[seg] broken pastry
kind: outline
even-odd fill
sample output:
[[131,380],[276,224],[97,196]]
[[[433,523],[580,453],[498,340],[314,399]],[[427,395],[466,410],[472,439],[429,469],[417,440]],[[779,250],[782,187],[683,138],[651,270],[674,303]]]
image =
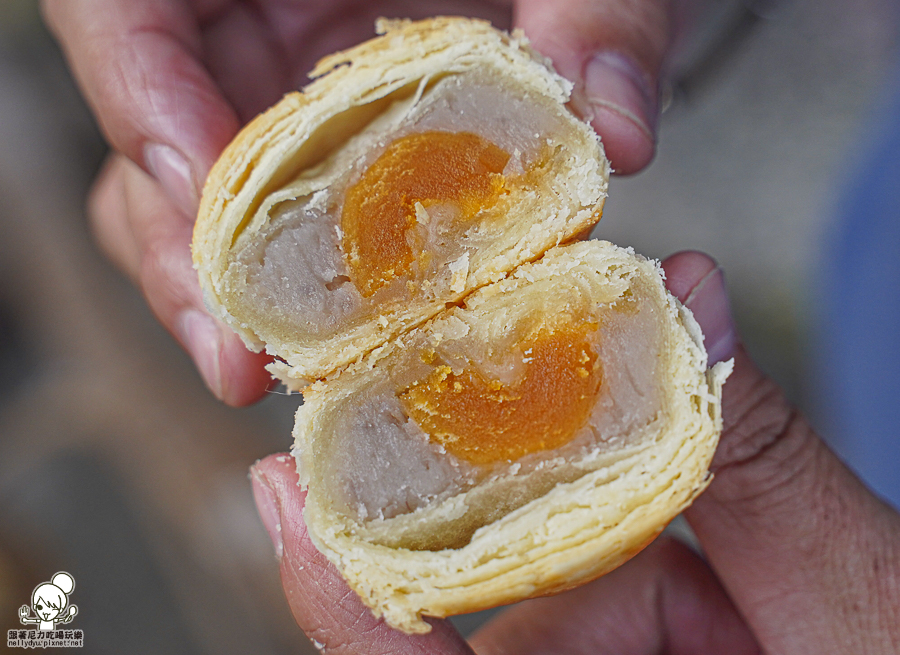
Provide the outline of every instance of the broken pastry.
[[333,380],[318,382],[305,392],[294,432],[302,484],[308,487],[305,516],[311,537],[368,605],[393,626],[411,633],[429,630],[421,615],[444,617],[570,588],[613,569],[647,545],[709,482],[708,468],[720,429],[720,387],[728,368],[720,365],[709,372],[699,329],[688,311],[665,291],[658,265],[608,243],[591,241],[550,250],[539,262],[520,266],[508,278],[478,290],[452,309],[373,352]]
[[304,513],[310,536],[375,614],[406,632],[428,632],[424,616],[445,617],[562,590],[602,575],[638,552],[709,483],[708,467],[721,429],[720,390],[728,366],[708,367],[702,336],[690,313],[666,292],[659,265],[606,242],[568,243],[599,220],[610,170],[597,135],[566,108],[571,87],[517,35],[504,35],[481,21],[441,18],[418,22],[381,22],[381,37],[323,61],[312,75],[318,79],[253,121],[226,150],[207,182],[195,231],[194,256],[207,304],[250,344],[277,357],[272,369],[290,388],[302,388],[305,402],[296,415],[294,456],[308,493]]
[[194,257],[208,305],[255,349],[265,348],[282,362],[277,375],[302,382],[318,379],[431,317],[479,287],[502,278],[513,268],[582,233],[599,219],[606,193],[609,167],[596,134],[565,107],[571,84],[553,72],[526,44],[477,21],[444,18],[421,22],[381,22],[384,36],[323,60],[311,75],[319,78],[300,93],[293,93],[249,124],[226,150],[208,177],[195,230]]

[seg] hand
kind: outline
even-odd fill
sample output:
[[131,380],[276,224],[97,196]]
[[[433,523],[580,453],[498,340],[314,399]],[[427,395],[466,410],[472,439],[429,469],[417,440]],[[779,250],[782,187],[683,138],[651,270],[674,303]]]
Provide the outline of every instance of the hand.
[[114,151],[97,180],[89,202],[89,214],[100,246],[141,288],[155,314],[189,352],[210,389],[228,404],[243,405],[258,399],[272,382],[263,368],[267,358],[248,352],[238,337],[206,312],[188,248],[201,188],[209,169],[241,125],[290,90],[301,87],[318,57],[373,36],[374,19],[379,15],[420,17],[443,13],[481,16],[509,28],[511,10],[538,50],[553,58],[559,72],[576,82],[576,105],[589,117],[602,137],[615,170],[630,174],[643,168],[654,155],[657,106],[657,77],[673,26],[667,0],[304,0],[263,0],[253,3],[219,0],[44,0],[42,5],[48,24],[58,37],[90,106]]
[[254,494],[264,523],[274,543],[289,604],[301,628],[330,653],[468,653],[516,655],[530,653],[726,653],[737,655],[756,653],[900,653],[900,515],[878,500],[843,466],[737,344],[721,272],[710,258],[697,253],[680,253],[663,262],[670,290],[691,308],[704,331],[712,361],[735,357],[735,370],[723,389],[724,431],[713,464],[716,478],[685,514],[700,541],[707,561],[676,541],[660,539],[620,569],[574,591],[513,606],[480,630],[468,646],[448,621],[432,620],[433,632],[424,636],[406,636],[377,621],[309,540],[301,514],[304,500],[291,458],[277,455],[259,462],[253,469]]
[[29,607],[26,605],[24,605],[20,607],[19,611],[19,615],[20,619],[23,619],[28,617],[29,613]]

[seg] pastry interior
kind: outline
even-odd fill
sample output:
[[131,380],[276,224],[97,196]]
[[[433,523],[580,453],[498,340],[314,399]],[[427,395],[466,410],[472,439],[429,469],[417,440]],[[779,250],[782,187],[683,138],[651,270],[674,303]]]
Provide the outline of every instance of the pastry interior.
[[296,419],[294,453],[307,494],[304,515],[311,538],[376,615],[407,633],[431,630],[421,616],[448,616],[570,588],[613,569],[641,549],[708,484],[708,467],[720,428],[720,387],[727,369],[708,370],[699,329],[688,312],[667,294],[658,265],[606,242],[568,243],[600,219],[610,169],[597,135],[566,108],[572,86],[553,72],[520,35],[506,36],[475,20],[438,18],[418,23],[399,21],[379,24],[384,36],[325,59],[313,73],[318,79],[251,122],[223,154],[210,175],[194,232],[194,256],[208,307],[253,346],[277,356],[270,370],[305,397]]
[[343,133],[324,158],[265,194],[253,217],[237,235],[221,279],[220,297],[229,314],[267,344],[319,343],[352,335],[354,330],[388,330],[392,335],[429,316],[406,316],[410,307],[427,304],[432,315],[478,286],[498,279],[522,261],[532,260],[559,241],[571,237],[564,224],[548,231],[546,223],[581,210],[581,229],[598,218],[603,196],[582,205],[559,182],[572,177],[573,150],[586,149],[594,165],[603,158],[595,137],[557,101],[509,81],[486,65],[477,69],[420,80],[366,106],[338,115]]
[[[371,366],[339,378],[327,394],[326,404],[311,398],[298,417],[297,450],[314,502],[351,532],[371,543],[397,548],[435,551],[465,547],[476,531],[540,497],[560,483],[570,482],[642,447],[659,436],[660,415],[667,403],[662,385],[666,363],[665,295],[621,261],[635,258],[608,244],[588,243],[552,250],[540,262],[520,268],[512,277],[485,288],[395,344]],[[307,433],[304,418],[315,415],[315,427]]]

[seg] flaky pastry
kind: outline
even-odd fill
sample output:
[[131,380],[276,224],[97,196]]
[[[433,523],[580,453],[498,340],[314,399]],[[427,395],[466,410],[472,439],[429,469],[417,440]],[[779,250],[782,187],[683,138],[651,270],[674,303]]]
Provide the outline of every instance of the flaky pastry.
[[307,497],[304,513],[310,536],[374,613],[405,632],[428,632],[424,617],[463,613],[570,588],[615,568],[650,542],[709,482],[708,469],[721,427],[720,398],[728,364],[708,369],[702,336],[689,311],[667,293],[659,265],[607,242],[569,243],[600,219],[610,168],[597,135],[567,109],[571,87],[518,35],[505,35],[481,21],[439,18],[420,22],[380,21],[381,37],[325,59],[312,74],[317,80],[252,121],[223,154],[207,181],[194,238],[194,256],[206,302],[252,346],[276,355],[271,371],[305,396],[296,420],[294,453]]
[[557,75],[521,38],[509,37],[480,21],[440,18],[422,22],[382,21],[377,28],[385,35],[322,61],[311,75],[318,78],[300,93],[293,93],[249,124],[225,151],[208,177],[194,234],[194,258],[207,304],[256,350],[264,348],[280,359],[278,377],[307,381],[318,379],[434,315],[473,290],[503,277],[509,270],[590,228],[599,218],[606,192],[609,167],[596,134],[565,107],[572,84]]
[[311,537],[368,605],[393,626],[411,633],[429,630],[421,615],[443,617],[566,589],[610,571],[644,547],[709,483],[708,469],[721,427],[719,390],[730,366],[721,364],[708,371],[700,331],[689,312],[667,293],[657,265],[611,243],[591,241],[550,250],[537,263],[521,265],[508,278],[470,294],[465,302],[373,352],[332,380],[318,382],[305,392],[294,431],[302,484],[308,486],[305,516]]

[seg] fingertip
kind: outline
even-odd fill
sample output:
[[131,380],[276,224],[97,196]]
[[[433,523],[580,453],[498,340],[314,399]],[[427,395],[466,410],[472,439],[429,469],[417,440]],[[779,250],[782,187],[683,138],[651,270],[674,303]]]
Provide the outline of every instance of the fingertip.
[[263,353],[254,353],[247,348],[241,339],[226,326],[215,320],[204,310],[189,306],[181,311],[174,324],[174,333],[192,358],[206,386],[220,400],[231,407],[243,407],[254,403],[261,399],[275,383],[265,367],[271,361],[271,357]]
[[306,493],[300,486],[296,460],[288,453],[278,453],[266,457],[256,462],[250,469],[250,478],[258,511],[279,559],[284,558],[289,568],[303,570],[304,566],[303,562],[312,558],[321,557],[309,539],[303,517]]
[[284,552],[282,536],[281,512],[279,499],[275,489],[269,480],[265,470],[267,468],[258,464],[251,467],[251,485],[254,498],[260,518],[266,531],[270,538],[277,558],[281,559]]
[[666,285],[669,291],[683,303],[697,284],[702,279],[711,271],[717,268],[718,264],[715,259],[705,253],[698,251],[681,251],[670,256],[661,263],[666,275]]
[[[87,197],[86,207],[89,218],[93,225],[103,213],[125,214],[126,209],[122,176],[124,172],[122,168],[123,163],[119,155],[113,153],[106,156],[97,173]],[[104,211],[107,206],[111,206],[116,211],[110,212]]]
[[225,326],[222,326],[223,336],[220,356],[221,366],[220,400],[233,407],[241,407],[255,403],[265,396],[267,392],[275,386],[276,382],[265,368],[273,359],[265,353],[255,353],[249,350],[240,338]]
[[[291,610],[299,626],[321,651],[407,653],[422,653],[471,655],[471,650],[449,621],[427,618],[433,629],[427,635],[407,635],[393,629],[375,615],[350,588],[336,567],[317,548],[310,537],[303,516],[307,492],[300,487],[295,459],[289,454],[281,453],[264,458],[251,466],[251,481],[259,512],[279,556],[283,586]],[[347,646],[358,645],[358,651]]]
[[593,117],[591,124],[600,136],[613,172],[618,175],[630,175],[640,172],[651,163],[656,153],[656,145],[655,136],[650,133],[646,127],[641,125],[638,120],[620,107],[595,104],[593,108]]
[[125,183],[125,171],[128,160],[117,154],[110,154],[104,162],[91,188],[86,201],[86,213],[90,229],[97,244],[103,253],[124,273],[134,282],[138,281],[141,257],[141,253],[128,218]]
[[[244,406],[259,400],[274,383],[265,368],[270,359],[267,355],[250,352],[238,335],[207,311],[191,257],[192,224],[182,217],[156,181],[122,156],[117,156],[118,166],[111,171],[124,171],[125,203],[129,216],[118,220],[112,227],[132,234],[134,253],[130,268],[157,317],[172,333],[192,358],[205,384],[217,398],[232,406]],[[97,193],[95,207],[99,207],[109,190],[101,188]],[[120,257],[125,248],[121,245],[112,252]],[[107,185],[105,176],[100,184]]]
[[594,128],[600,135],[614,172],[618,174],[632,174],[641,170],[651,162],[655,153],[658,116],[657,93],[649,78],[632,59],[618,52],[602,51],[593,55],[584,66],[583,74],[586,111]]
[[658,87],[659,73],[669,40],[670,24],[666,2],[587,2],[583,0],[520,0],[516,7],[516,23],[532,41],[536,49],[551,59],[557,71],[574,84],[571,105],[572,109],[593,126],[601,138],[614,172],[627,175],[639,172],[651,162],[655,154],[659,110]]
[[723,271],[714,259],[703,253],[692,251],[685,251],[667,258],[663,263],[668,288],[692,313],[703,333],[709,365],[732,358],[740,342],[733,318]]
[[265,457],[254,463],[251,468],[252,475],[259,475],[265,478],[267,483],[273,480],[289,482],[293,484],[297,484],[298,477],[295,459],[288,453],[276,453]]
[[200,197],[196,175],[192,166],[185,157],[174,148],[165,144],[147,142],[144,147],[143,154],[143,160],[148,171],[160,184],[169,197],[184,216],[192,221],[196,215],[199,207]]
[[222,358],[223,334],[217,322],[205,312],[189,306],[180,313],[175,320],[173,328],[176,336],[191,356],[205,384],[214,395],[221,400],[226,400],[222,380]]
[[300,485],[297,461],[290,453],[278,453],[259,460],[251,468],[251,479],[266,486],[276,500],[281,524],[280,535],[284,540],[288,558],[307,558],[314,552],[318,552],[309,540],[303,515],[306,499],[306,491]]

